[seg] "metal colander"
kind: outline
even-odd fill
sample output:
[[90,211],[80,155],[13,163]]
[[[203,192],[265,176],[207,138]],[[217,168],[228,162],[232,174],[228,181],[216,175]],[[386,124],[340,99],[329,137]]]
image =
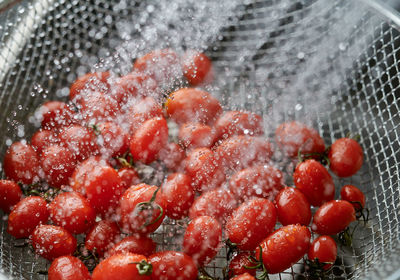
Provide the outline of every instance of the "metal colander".
[[[327,279],[400,279],[399,167],[400,163],[400,92],[399,88],[400,32],[400,16],[388,6],[372,1],[280,0],[212,1],[185,1],[63,0],[38,0],[34,1],[0,1],[0,149],[2,157],[7,147],[16,139],[29,138],[35,126],[31,113],[46,99],[66,99],[69,84],[78,76],[94,69],[110,69],[118,74],[128,73],[134,58],[152,49],[168,46],[181,51],[189,47],[203,50],[213,59],[217,77],[215,85],[207,89],[219,97],[227,108],[249,109],[264,115],[266,131],[271,135],[279,122],[295,118],[314,125],[328,144],[350,132],[361,134],[360,143],[365,151],[365,162],[358,174],[350,179],[334,181],[338,190],[344,183],[353,183],[366,193],[371,218],[367,225],[358,224],[352,248],[339,246],[339,256],[333,268],[327,275]],[[4,218],[0,226],[0,264],[5,275],[18,279],[46,279],[41,272],[47,270],[48,264],[6,233],[6,223]],[[182,226],[166,220],[165,224],[154,236],[161,249],[179,248]],[[309,275],[302,261],[280,275],[272,275],[270,279],[307,279]],[[207,269],[211,275],[220,275],[225,262],[225,251],[221,251],[218,257]]]

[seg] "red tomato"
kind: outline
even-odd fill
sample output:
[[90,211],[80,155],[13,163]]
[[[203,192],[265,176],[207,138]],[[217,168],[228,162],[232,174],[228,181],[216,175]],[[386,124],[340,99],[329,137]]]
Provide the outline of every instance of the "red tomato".
[[235,135],[241,135],[258,136],[264,134],[263,121],[261,116],[251,112],[233,111],[227,111],[222,114],[218,119],[215,124],[216,134],[216,139],[225,139]]
[[157,193],[154,201],[150,201],[158,188],[155,186],[151,186],[144,184],[133,186],[126,190],[120,200],[120,207],[121,217],[120,226],[124,232],[150,233],[155,231],[161,224],[165,216],[166,203],[164,197],[159,193]]
[[151,280],[196,280],[198,271],[195,263],[191,257],[185,254],[180,252],[170,251],[161,251],[163,252],[158,252],[152,255],[148,258],[149,263],[152,265],[153,269],[151,276]]
[[115,123],[111,122],[105,122],[96,126],[100,132],[100,139],[98,140],[101,154],[102,154],[106,157],[117,157],[122,155],[128,150],[129,146],[129,136],[120,126]]
[[90,158],[77,166],[71,178],[70,184],[72,189],[84,195],[98,214],[105,215],[109,214],[114,211],[114,209],[117,205],[120,197],[123,193],[124,187],[116,170],[104,162],[95,158]]
[[68,255],[72,255],[76,249],[77,243],[76,239],[66,230],[58,226],[48,225],[40,225],[33,231],[31,239],[33,248],[37,254],[49,260],[52,260],[58,257]]
[[120,235],[120,231],[116,223],[106,220],[101,220],[94,225],[86,236],[85,243],[85,247],[90,251],[95,252],[98,256],[102,257],[109,249],[113,247],[115,243],[119,241]]
[[192,257],[197,266],[202,266],[208,263],[215,257],[219,250],[222,237],[222,229],[218,221],[211,217],[207,216],[200,216],[191,221],[188,226],[185,232],[183,242],[183,252],[188,255]]
[[308,259],[312,261],[317,261],[321,264],[324,264],[322,268],[325,270],[331,268],[336,259],[337,255],[337,246],[334,240],[329,236],[322,235],[318,237],[312,242],[308,252]]
[[126,167],[125,167],[118,170],[118,175],[120,176],[122,185],[123,186],[125,190],[126,189],[133,185],[136,185],[140,183],[140,179],[138,174],[136,170],[134,168]]
[[76,165],[76,161],[74,156],[70,150],[65,147],[55,144],[53,144],[44,148],[42,152],[40,157],[41,165],[45,177],[48,182],[51,186],[59,188],[63,185],[67,185]]
[[95,132],[91,129],[89,129],[79,125],[72,125],[62,131],[59,135],[62,145],[64,145],[71,151],[78,161],[81,161],[86,159],[92,155],[98,154],[98,147]]
[[297,188],[304,194],[311,205],[315,206],[319,206],[328,201],[334,199],[335,191],[335,187],[331,176],[324,166],[315,160],[311,159],[305,161],[298,164],[294,172],[293,177],[294,183]]
[[190,209],[189,214],[190,220],[200,216],[209,216],[214,218],[220,222],[223,226],[225,224],[227,219],[231,214],[237,205],[237,201],[233,195],[229,190],[222,188],[218,188],[206,192],[196,199]]
[[130,236],[123,239],[119,242],[110,250],[106,253],[110,256],[110,255],[124,253],[131,253],[138,254],[146,256],[148,256],[156,252],[156,243],[150,238],[146,236],[136,235],[132,235],[134,236]]
[[318,209],[314,215],[312,224],[311,229],[315,232],[322,235],[334,235],[342,231],[352,222],[356,220],[355,211],[354,207],[350,202],[343,200],[334,200],[325,203]]
[[7,232],[16,238],[27,238],[38,225],[42,223],[46,223],[48,219],[49,214],[46,201],[42,198],[38,196],[31,196],[23,199],[15,205],[8,218],[8,225]]
[[78,105],[79,103],[80,112],[82,119],[87,123],[91,124],[101,122],[112,121],[116,116],[120,109],[119,103],[114,96],[100,92],[90,92],[80,99]]
[[161,149],[168,143],[168,128],[166,120],[163,118],[157,117],[152,119],[151,119],[144,122],[141,127],[139,127],[132,137],[130,144],[130,151],[134,159],[134,160],[141,161],[146,164],[153,162],[156,158]]
[[365,207],[365,205],[366,199],[364,193],[359,189],[353,185],[346,185],[344,186],[343,186],[340,193],[341,195],[341,199],[344,200],[348,201],[353,204],[354,207],[356,211],[358,211]]
[[277,217],[275,207],[271,201],[260,198],[254,198],[240,205],[232,214],[228,220],[225,228],[227,237],[233,243],[237,244],[238,248],[242,250],[254,250],[259,243],[272,232],[275,226]]
[[254,276],[256,275],[256,269],[250,269],[245,267],[254,267],[255,265],[254,263],[250,261],[250,257],[255,255],[253,253],[249,252],[242,252],[240,253],[239,253],[233,257],[229,264],[229,275],[239,275],[247,273],[248,274]]
[[282,225],[297,224],[308,226],[311,220],[311,210],[310,205],[306,197],[300,190],[290,187],[286,187],[279,192],[275,199],[276,209],[277,209],[278,219]]
[[251,275],[249,273],[246,273],[239,275],[231,279],[234,280],[256,280],[256,278],[255,278]]
[[148,265],[146,257],[141,255],[130,253],[125,253],[121,254],[116,254],[111,256],[100,262],[94,270],[92,276],[92,280],[150,280],[151,270],[151,266]]
[[206,124],[210,124],[214,122],[222,112],[222,108],[219,101],[210,94],[208,92],[192,88],[183,88],[172,93],[169,97],[165,104],[167,114],[176,122],[180,124],[192,122],[197,122]]
[[[280,228],[263,240],[260,245],[262,249],[262,259],[265,267],[269,274],[273,274],[282,272],[301,259],[307,252],[310,246],[311,234],[307,227],[299,225],[289,225]],[[255,255],[260,256],[260,248],[257,246]]]
[[180,219],[188,215],[188,211],[192,204],[193,204],[195,193],[191,184],[191,178],[185,174],[179,173],[173,173],[168,176],[166,180],[163,184],[161,188],[161,192],[166,202],[165,212],[167,216],[173,219]]
[[112,91],[113,91],[113,94],[119,102],[126,102],[129,96],[130,97],[143,96],[147,96],[156,92],[157,88],[157,84],[155,80],[149,76],[142,73],[134,72],[133,72],[121,77],[114,83]]
[[214,74],[213,73],[212,63],[210,59],[203,53],[198,52],[193,50],[189,50],[185,52],[185,53],[182,59],[182,67],[183,73],[185,77],[191,85],[196,86],[202,84],[207,84],[212,82]]
[[287,156],[292,157],[297,157],[299,150],[302,154],[315,153],[323,153],[325,149],[325,145],[323,140],[319,134],[316,130],[301,123],[294,121],[282,123],[276,130],[275,133],[275,137],[276,141],[282,150]]
[[82,92],[91,92],[96,91],[106,93],[110,86],[107,80],[111,74],[108,72],[98,72],[96,73],[88,73],[80,77],[71,85],[70,90],[70,95],[69,93],[70,100],[74,100],[77,96],[81,97]]
[[57,144],[59,141],[53,130],[50,130],[40,129],[32,136],[31,140],[31,144],[38,154],[40,155],[43,149],[48,146],[53,144]]
[[87,200],[80,194],[76,192],[66,192],[60,194],[56,196],[49,206],[50,216],[54,224],[62,227],[74,234],[78,234],[83,233],[90,229],[95,222],[96,215],[95,211],[91,206]]
[[209,126],[203,124],[197,123],[186,123],[181,126],[179,132],[179,140],[182,146],[189,148],[211,147],[213,145],[215,138],[213,129]]
[[243,201],[255,197],[259,197],[268,199],[272,201],[275,197],[283,185],[283,175],[281,171],[270,165],[266,164],[264,165],[254,166],[242,170],[234,174],[231,178],[229,182],[229,188],[238,200]]
[[168,169],[173,170],[177,170],[180,165],[180,164],[185,157],[185,153],[183,149],[177,144],[172,142],[169,142],[165,147],[161,149],[158,155],[158,158]]
[[0,209],[1,209],[6,213],[10,213],[14,206],[15,205],[21,200],[22,196],[22,192],[18,184],[13,181],[9,180],[0,180]]
[[158,117],[163,117],[163,112],[161,104],[151,97],[145,97],[139,101],[135,100],[133,104],[129,109],[126,117],[126,121],[129,127],[130,134],[134,134],[137,129],[146,121],[153,118]]
[[363,151],[361,147],[358,142],[353,139],[347,138],[342,138],[335,141],[330,148],[328,156],[330,163],[330,168],[337,176],[342,177],[349,177],[355,174],[361,167],[363,163]]
[[5,174],[7,177],[17,182],[21,182],[25,184],[31,184],[39,179],[38,174],[40,166],[39,158],[33,147],[28,144],[25,144],[21,142],[14,142],[7,150],[4,158],[4,162],[3,166]]
[[82,262],[82,261],[75,257],[71,256],[62,256],[55,259],[52,263],[48,271],[48,280],[91,280],[91,276],[86,266]]
[[73,112],[67,104],[63,102],[59,101],[48,101],[43,104],[38,110],[35,114],[40,119],[42,128],[49,129],[60,129],[61,127],[70,125],[73,121]]

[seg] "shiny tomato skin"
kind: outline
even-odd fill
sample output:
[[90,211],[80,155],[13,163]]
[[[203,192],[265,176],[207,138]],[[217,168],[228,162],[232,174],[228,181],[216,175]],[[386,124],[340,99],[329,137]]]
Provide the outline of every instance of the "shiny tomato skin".
[[48,280],[91,280],[91,276],[87,268],[80,259],[72,256],[62,256],[57,258],[52,262],[50,267],[48,271]]
[[46,201],[42,198],[38,196],[31,196],[23,199],[17,203],[11,212],[8,218],[8,225],[7,232],[16,238],[27,238],[39,224],[46,223],[48,219],[49,214]]
[[114,96],[100,92],[90,92],[80,99],[78,104],[80,111],[80,116],[84,122],[89,124],[93,124],[101,122],[112,121],[116,116],[120,109],[120,105]]
[[59,141],[58,137],[56,135],[53,130],[51,130],[39,129],[39,130],[35,132],[31,139],[31,144],[33,148],[34,148],[38,155],[40,155],[43,149],[48,146],[53,144],[57,144]]
[[332,266],[336,259],[337,255],[337,247],[336,243],[331,237],[326,235],[322,235],[317,238],[312,242],[308,252],[308,259],[312,261],[316,261],[317,258],[320,264],[321,263],[333,263],[331,264],[325,264],[323,267],[324,270],[327,270],[332,267]]
[[229,183],[229,188],[231,191],[239,201],[245,201],[251,198],[255,197],[259,197],[268,199],[272,201],[280,190],[282,189],[283,183],[283,175],[281,171],[269,164],[265,164],[263,165],[258,165],[246,168],[237,172],[230,178]]
[[158,158],[169,170],[176,171],[179,169],[181,163],[185,157],[186,156],[185,152],[182,148],[182,147],[175,143],[171,142],[170,142],[161,150],[160,151],[158,155]]
[[275,226],[277,218],[275,207],[272,202],[266,199],[258,198],[249,200],[239,206],[232,214],[228,220],[225,229],[227,238],[233,243],[237,244],[238,248],[242,250],[254,250],[259,243],[272,232]]
[[330,168],[333,173],[340,177],[349,177],[357,173],[357,172],[361,167],[363,163],[363,152],[362,148],[358,142],[353,139],[349,138],[342,138],[335,141],[331,146],[329,151],[328,156],[330,163]]
[[114,254],[125,253],[131,253],[143,255],[148,256],[156,252],[156,244],[150,237],[144,236],[138,234],[134,234],[136,235],[129,236],[123,239],[113,246],[107,253],[108,257]]
[[250,261],[250,257],[255,255],[253,253],[248,251],[244,251],[239,253],[233,257],[229,264],[229,275],[239,275],[247,273],[248,274],[252,276],[256,276],[256,269],[250,269],[245,267],[253,267],[254,263]]
[[305,161],[298,164],[294,172],[293,177],[294,183],[297,188],[307,197],[307,199],[312,206],[320,206],[324,203],[333,199],[335,195],[335,187],[331,176],[324,166],[315,160],[310,159]]
[[212,82],[214,74],[213,73],[212,63],[210,59],[203,53],[193,50],[189,50],[185,52],[182,58],[182,67],[183,73],[188,82],[193,86],[204,84],[208,84]]
[[[138,185],[134,185],[127,189],[120,199],[120,213],[121,217],[120,224],[122,231],[130,233],[141,233],[145,234],[154,232],[161,224],[165,216],[165,211],[161,212],[159,208],[166,209],[166,202],[160,191],[157,192],[156,199],[151,205],[154,209],[145,209],[141,211],[136,206],[140,203],[145,202],[149,202],[157,189],[157,187],[144,184],[140,184]],[[155,221],[160,215],[160,218],[155,223]]]
[[150,76],[142,73],[136,72],[133,72],[121,77],[114,83],[112,90],[113,95],[115,96],[118,101],[123,103],[127,101],[128,98],[140,96],[147,96],[155,93],[157,89],[157,82]]
[[212,146],[215,140],[214,131],[210,126],[198,123],[185,123],[180,127],[179,132],[179,143],[184,147],[188,149],[206,147],[208,148]]
[[243,273],[245,274],[241,274],[231,279],[234,280],[255,280],[257,279],[248,273]]
[[341,196],[341,199],[344,200],[348,201],[353,204],[354,207],[356,211],[358,211],[365,207],[366,199],[364,193],[354,185],[346,185],[344,186],[343,186],[340,192]]
[[96,213],[95,211],[85,197],[83,197],[80,193],[76,192],[64,192],[57,195],[54,199],[49,205],[50,217],[54,224],[62,227],[74,234],[84,233],[90,229],[93,225],[95,223]]
[[113,122],[104,122],[97,125],[97,129],[100,131],[101,141],[99,141],[100,153],[106,157],[116,157],[121,156],[128,151],[129,145],[129,136],[120,126]]
[[314,215],[312,224],[311,229],[315,232],[321,235],[334,235],[342,231],[352,222],[356,220],[355,211],[354,207],[350,202],[343,200],[333,200],[323,204],[316,212]]
[[113,247],[115,243],[119,241],[120,235],[121,233],[117,224],[114,222],[106,220],[101,220],[94,225],[90,230],[86,236],[85,241],[85,247],[90,251],[95,252],[98,256],[102,257],[104,254],[106,252]]
[[22,199],[22,194],[23,196],[21,189],[18,184],[13,181],[9,180],[0,180],[0,209],[4,211],[2,212],[8,213],[12,212],[11,211],[18,202]]
[[222,114],[218,119],[215,124],[216,136],[217,139],[225,139],[235,135],[239,135],[258,136],[262,135],[264,132],[263,124],[263,120],[261,116],[257,114],[251,112],[239,111],[227,111]]
[[148,257],[148,261],[153,267],[153,271],[151,275],[151,280],[196,280],[198,271],[195,263],[191,257],[181,252],[169,251],[162,251],[154,254]]
[[[282,272],[301,259],[307,252],[310,246],[311,234],[308,228],[297,224],[298,225],[290,225],[279,228],[261,242],[260,245],[262,249],[262,257],[263,263],[269,274],[273,274]],[[260,255],[260,248],[258,246],[255,253],[256,257]]]
[[134,160],[144,162],[142,163],[148,164],[152,162],[156,159],[158,154],[162,149],[168,142],[168,128],[166,120],[163,118],[158,117],[151,119],[144,122],[141,127],[139,127],[133,135],[131,139],[130,146],[130,151],[134,159]]
[[214,189],[203,193],[202,195],[196,198],[192,206],[190,207],[189,214],[190,219],[194,219],[200,216],[208,216],[212,217],[217,220],[223,225],[225,224],[228,218],[232,213],[237,206],[237,202],[235,198],[232,193],[228,190],[221,187],[221,188]]
[[110,76],[110,72],[97,72],[95,73],[88,73],[76,79],[76,81],[72,84],[70,88],[70,92],[69,96],[70,100],[76,100],[82,97],[83,93],[95,91],[104,93],[107,92],[110,86],[107,80]]
[[192,206],[194,199],[195,193],[191,184],[191,179],[189,176],[182,173],[173,173],[168,176],[166,180],[162,185],[161,189],[161,193],[165,200],[166,204],[165,212],[167,216],[173,219],[180,219],[188,215],[188,209]]
[[57,130],[64,126],[67,126],[73,123],[73,112],[69,106],[65,103],[60,101],[47,101],[39,108],[35,115],[38,115],[41,122],[41,127],[45,129],[55,129]]
[[118,175],[120,176],[121,180],[121,182],[125,190],[130,187],[130,186],[139,184],[140,183],[140,179],[138,174],[136,170],[134,168],[128,167],[124,167],[118,170]]
[[309,225],[312,216],[310,204],[305,196],[300,190],[290,187],[286,187],[279,192],[275,199],[275,201],[278,217],[279,222],[283,225],[296,224],[300,224],[305,226]]
[[151,279],[150,275],[140,275],[136,264],[142,261],[147,261],[146,256],[130,253],[124,253],[122,254],[116,254],[109,257],[105,259],[98,264],[94,270],[92,274],[92,280],[149,280]]
[[139,127],[146,121],[153,118],[158,117],[162,117],[164,116],[162,107],[160,102],[155,101],[157,100],[149,96],[134,102],[131,107],[129,107],[125,122],[129,125],[129,130],[130,134],[134,134]]
[[211,217],[207,216],[201,216],[196,218],[191,221],[186,229],[184,236],[183,243],[183,252],[188,255],[192,257],[193,261],[198,265],[196,266],[202,266],[210,262],[217,254],[219,250],[222,237],[222,229],[218,221]]
[[47,181],[51,186],[59,188],[63,185],[67,185],[76,165],[76,161],[74,156],[72,152],[68,149],[66,147],[55,144],[46,147],[43,150],[40,157],[41,166],[45,177]]
[[7,150],[5,154],[4,159],[3,167],[6,177],[16,182],[21,182],[25,184],[31,184],[39,179],[40,160],[35,150],[31,145],[20,142],[14,142]]
[[66,230],[58,226],[48,225],[39,225],[33,232],[31,237],[32,245],[36,253],[41,256],[49,260],[52,260],[58,257],[68,255],[72,255],[76,249],[77,244],[77,240]]
[[208,92],[192,88],[183,88],[170,94],[168,99],[165,104],[167,115],[179,124],[193,122],[197,122],[209,125],[213,123],[222,112],[222,108],[220,102],[210,94]]

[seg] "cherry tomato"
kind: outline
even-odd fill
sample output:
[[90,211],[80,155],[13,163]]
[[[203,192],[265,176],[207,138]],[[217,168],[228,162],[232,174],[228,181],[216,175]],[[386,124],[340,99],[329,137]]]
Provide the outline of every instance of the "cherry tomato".
[[59,141],[53,130],[50,130],[40,129],[32,136],[31,140],[31,144],[35,151],[40,155],[43,149],[48,146],[53,144],[57,144]]
[[135,186],[132,186],[126,190],[120,200],[120,207],[121,217],[120,226],[124,232],[150,233],[155,231],[161,224],[165,216],[166,201],[162,195],[157,192],[154,202],[150,200],[158,189],[156,186],[151,186],[144,184],[140,184]]
[[93,272],[92,276],[92,280],[150,280],[151,270],[151,266],[148,265],[147,260],[145,256],[131,253],[124,253],[122,254],[116,254],[109,257],[100,262],[96,267]]
[[129,96],[130,97],[143,96],[147,96],[156,92],[157,88],[157,84],[155,80],[151,77],[142,73],[136,72],[132,72],[120,78],[114,83],[112,91],[113,91],[113,94],[119,102],[126,102]]
[[365,205],[366,199],[364,193],[359,189],[353,185],[346,185],[344,186],[343,186],[340,193],[341,195],[341,199],[344,200],[348,201],[353,204],[354,207],[356,211],[358,211],[365,207]]
[[238,200],[243,201],[255,197],[259,197],[268,199],[272,201],[275,197],[283,185],[283,175],[281,171],[270,165],[266,164],[246,168],[234,174],[231,178],[229,182],[229,188]]
[[185,232],[183,242],[183,252],[188,255],[192,257],[197,266],[202,266],[208,263],[215,257],[219,250],[222,237],[222,229],[218,221],[211,217],[207,216],[201,216],[192,220],[189,224]]
[[356,220],[355,211],[354,207],[350,202],[343,200],[333,200],[323,204],[316,212],[314,215],[312,224],[311,229],[315,232],[322,235],[334,235],[342,231],[352,222]]
[[101,220],[94,225],[91,229],[86,236],[85,243],[85,247],[90,251],[95,252],[98,256],[102,257],[109,249],[113,247],[115,243],[119,241],[120,235],[120,231],[116,223],[106,220]]
[[87,268],[82,261],[75,257],[71,256],[62,256],[55,259],[52,263],[48,271],[48,280],[91,280],[91,276]]
[[349,138],[342,138],[335,141],[330,148],[328,156],[330,163],[330,168],[334,174],[340,177],[349,177],[355,174],[361,167],[363,163],[363,152],[362,148],[356,140]]
[[213,129],[209,126],[203,124],[197,123],[186,123],[181,126],[179,132],[179,140],[182,146],[192,149],[193,148],[207,147],[208,148],[212,146],[214,142],[215,138]]
[[[268,273],[273,274],[282,272],[301,259],[307,252],[309,248],[311,238],[311,234],[307,227],[304,226],[298,225],[290,225],[282,227],[275,231],[261,242],[262,256],[263,263]],[[260,255],[260,248],[258,246],[255,253],[256,257]]]
[[256,269],[250,269],[245,267],[254,267],[255,265],[254,263],[250,261],[250,257],[255,255],[253,253],[249,252],[241,252],[239,253],[233,257],[229,264],[229,275],[239,275],[247,273],[248,274],[254,276],[256,275]]
[[14,206],[15,205],[22,199],[22,192],[18,184],[13,181],[9,180],[0,180],[0,209],[1,209],[6,213],[10,213]]
[[251,112],[235,111],[227,111],[222,114],[218,119],[215,124],[216,134],[216,139],[225,139],[235,135],[241,135],[258,136],[264,134],[263,121],[262,117],[256,114]]
[[317,153],[323,153],[325,149],[325,145],[323,140],[316,130],[301,123],[296,121],[282,123],[276,130],[275,133],[275,139],[279,146],[286,155],[290,157],[297,157],[299,150],[302,154]]
[[134,159],[134,160],[141,161],[146,164],[153,162],[156,158],[161,149],[168,143],[168,128],[166,120],[163,118],[157,117],[152,119],[151,119],[144,122],[133,135],[130,144],[130,151]]
[[72,255],[76,249],[77,243],[76,239],[66,230],[58,226],[48,225],[40,225],[33,231],[31,239],[33,247],[36,253],[41,256],[47,259],[52,260],[58,257],[68,255]]
[[39,179],[38,173],[40,168],[39,158],[33,147],[28,144],[21,142],[15,142],[8,148],[4,157],[4,164],[3,166],[5,174],[7,177],[17,182],[21,182],[25,184],[31,184]]
[[171,94],[165,104],[167,114],[176,122],[180,124],[192,122],[197,122],[207,124],[213,123],[222,112],[222,108],[219,101],[206,91],[190,88],[183,88],[176,91]]
[[229,190],[222,188],[218,188],[206,192],[196,199],[190,209],[189,214],[190,220],[200,216],[209,216],[214,218],[220,222],[222,226],[225,224],[227,219],[231,214],[237,205],[237,201],[233,195]]
[[73,112],[67,104],[63,102],[59,101],[48,101],[43,104],[34,115],[40,119],[42,128],[49,129],[60,129],[61,127],[70,125],[73,121]]
[[98,154],[98,147],[97,143],[96,136],[93,130],[84,127],[79,125],[73,125],[64,129],[59,135],[62,145],[64,145],[71,151],[78,161],[82,161],[86,159],[92,155]]
[[101,154],[107,157],[117,157],[122,155],[128,150],[129,146],[129,135],[118,125],[112,122],[106,122],[98,125],[97,124],[97,128],[100,132],[100,139],[98,140]]
[[311,210],[310,205],[306,197],[300,190],[290,187],[286,187],[279,192],[275,199],[276,209],[277,209],[278,219],[282,225],[297,224],[308,226],[311,220]]
[[90,229],[95,222],[96,215],[95,211],[91,206],[89,202],[79,193],[75,192],[66,192],[60,194],[56,196],[49,206],[50,216],[54,224],[62,227],[74,234],[78,234],[83,233]]
[[69,93],[70,100],[79,99],[83,94],[83,92],[91,92],[96,91],[106,93],[110,86],[108,82],[108,79],[111,73],[107,72],[98,72],[96,73],[88,73],[80,77],[71,85],[70,90],[70,95]]
[[138,174],[137,171],[133,168],[129,167],[125,167],[118,170],[118,175],[120,176],[122,185],[123,186],[125,190],[126,189],[133,185],[136,185],[140,183],[140,179]]
[[16,238],[27,238],[38,225],[42,223],[46,223],[48,219],[49,214],[46,201],[42,198],[38,196],[31,196],[23,199],[15,205],[8,218],[8,225],[7,232]]
[[182,59],[182,67],[183,73],[185,77],[191,85],[196,86],[202,84],[207,84],[212,82],[214,74],[213,73],[212,63],[210,59],[203,53],[192,50],[187,50]]
[[166,201],[166,205],[165,212],[167,216],[173,219],[180,219],[188,215],[188,211],[193,203],[195,194],[192,186],[191,185],[191,178],[185,174],[179,173],[173,173],[168,176],[166,180],[161,187],[161,191],[162,195]]
[[45,177],[48,182],[51,186],[59,188],[63,185],[67,185],[76,165],[76,161],[74,156],[70,150],[65,147],[55,144],[43,148],[40,159],[42,168]]
[[233,212],[226,225],[226,234],[231,242],[237,244],[238,248],[242,250],[254,250],[259,243],[273,231],[277,220],[275,207],[272,202],[266,199],[258,198],[254,198],[242,204]]
[[331,176],[324,166],[315,160],[309,159],[297,165],[293,175],[293,179],[296,187],[304,194],[311,205],[316,206],[320,206],[325,202],[334,199],[335,191],[335,187]]
[[312,242],[308,252],[308,259],[312,261],[317,261],[322,264],[323,262],[328,264],[324,264],[322,268],[325,270],[331,268],[336,259],[337,255],[337,246],[334,240],[329,236],[324,235],[318,237]]
[[110,255],[122,253],[131,253],[138,254],[146,256],[148,256],[156,252],[156,244],[151,238],[137,234],[137,235],[130,236],[123,239],[119,242],[110,250],[106,253],[110,256]]
[[255,278],[251,275],[249,273],[246,273],[239,275],[231,279],[234,280],[256,280],[256,278]]
[[146,121],[153,118],[158,117],[163,117],[163,112],[161,104],[152,97],[146,97],[138,101],[135,101],[131,107],[130,107],[126,116],[126,122],[129,126],[130,134],[134,134],[137,129]]
[[185,152],[178,144],[171,142],[161,149],[158,155],[158,158],[168,169],[176,171],[180,166],[180,164],[185,157]]
[[155,253],[148,258],[149,263],[153,266],[153,271],[151,275],[151,279],[156,280],[196,280],[198,271],[195,263],[191,257],[185,254],[180,252],[170,251],[163,251]]
[[78,105],[79,103],[80,114],[82,118],[86,123],[91,124],[101,122],[112,121],[116,116],[120,109],[119,103],[114,96],[100,92],[90,92],[80,99]]

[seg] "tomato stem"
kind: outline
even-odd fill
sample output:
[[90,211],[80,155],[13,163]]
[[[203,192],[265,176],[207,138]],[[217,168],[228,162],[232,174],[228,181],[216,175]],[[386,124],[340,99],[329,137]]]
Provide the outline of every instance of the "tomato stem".
[[[366,225],[369,220],[369,209],[362,206],[361,202],[357,201],[351,201],[349,202],[358,206],[357,208],[356,206],[356,218],[359,220],[361,217],[364,223],[364,227]],[[364,213],[365,212],[367,213]]]
[[226,257],[228,261],[229,261],[232,255],[236,252],[237,252],[238,248],[236,243],[234,243],[229,239],[228,238],[225,242],[226,245],[228,249]]
[[152,265],[145,260],[143,260],[139,262],[135,262],[133,263],[137,265],[136,266],[140,275],[146,275],[148,276],[152,274],[153,269]]
[[141,202],[136,205],[136,208],[138,208],[138,211],[141,212],[147,210],[154,210],[156,206],[160,211],[160,213],[157,217],[157,218],[152,221],[147,221],[141,226],[144,227],[149,226],[154,224],[158,222],[162,217],[164,213],[164,209],[157,203],[155,202],[156,196],[158,192],[160,189],[160,187],[157,187],[157,188],[154,192],[150,200],[145,202]]
[[351,232],[350,233],[350,228],[348,227],[343,231],[338,234],[338,238],[341,243],[345,246],[351,247],[352,246],[353,236],[356,229],[358,225],[359,224],[356,224]]

